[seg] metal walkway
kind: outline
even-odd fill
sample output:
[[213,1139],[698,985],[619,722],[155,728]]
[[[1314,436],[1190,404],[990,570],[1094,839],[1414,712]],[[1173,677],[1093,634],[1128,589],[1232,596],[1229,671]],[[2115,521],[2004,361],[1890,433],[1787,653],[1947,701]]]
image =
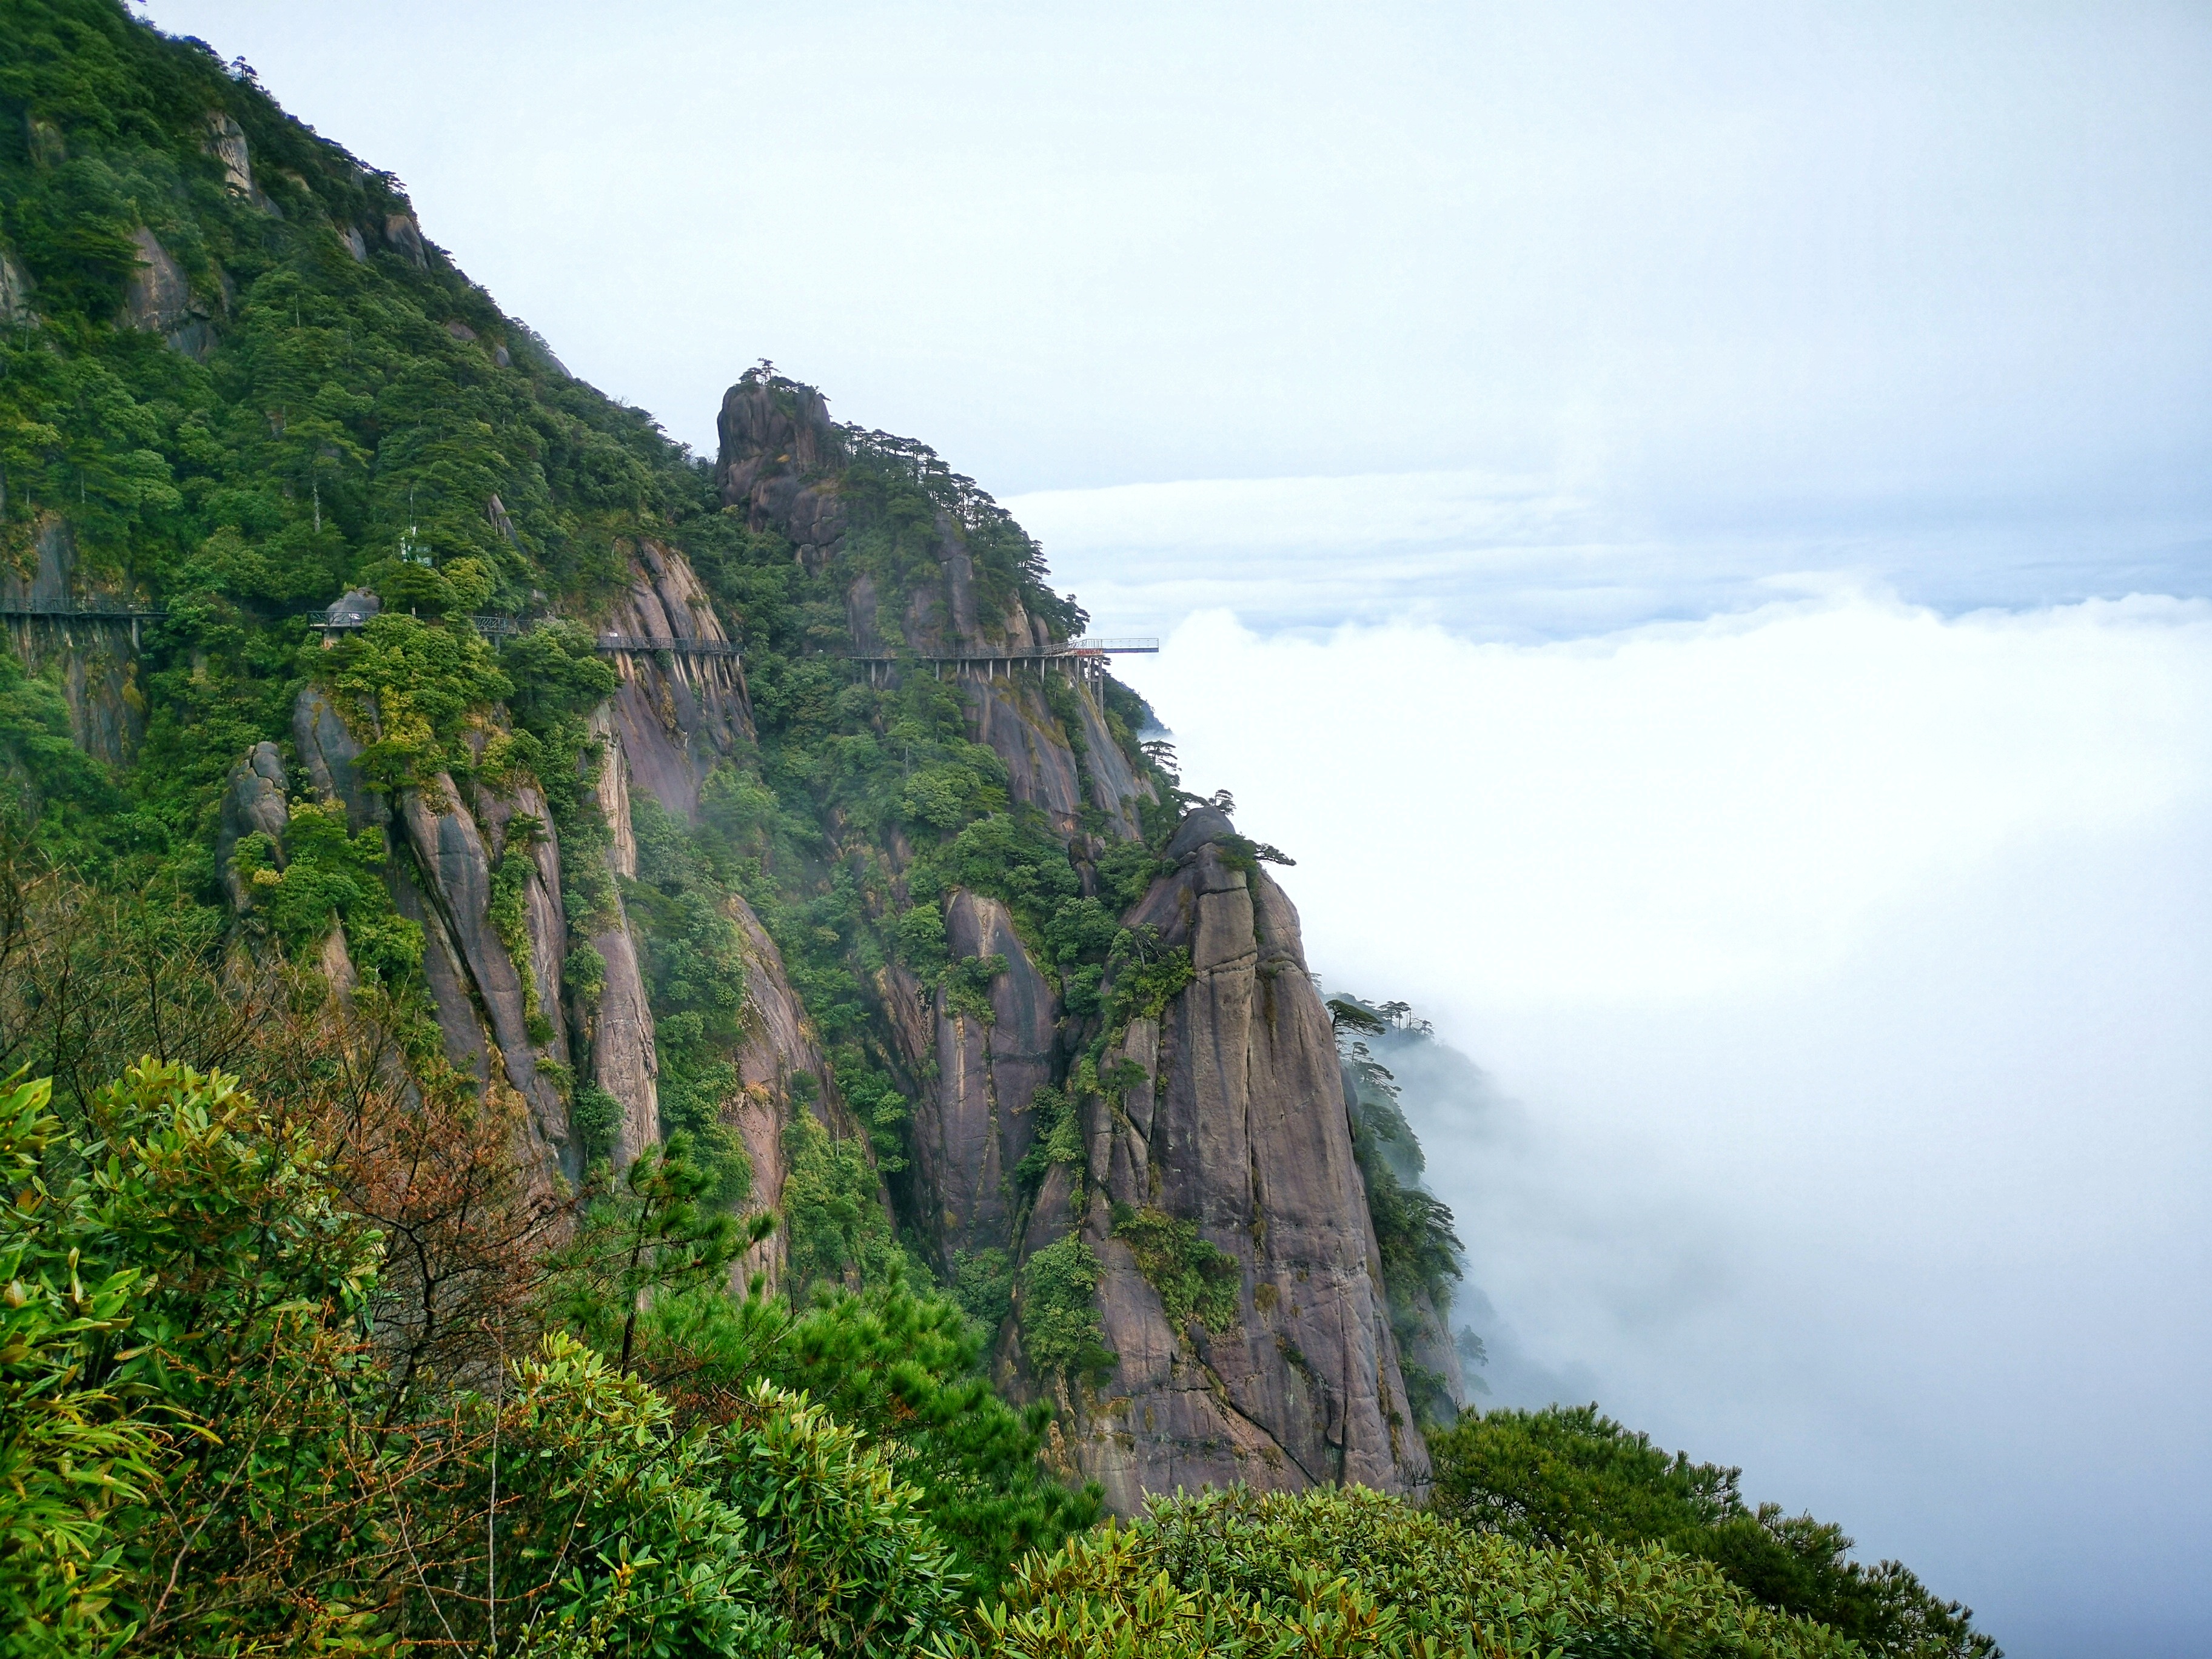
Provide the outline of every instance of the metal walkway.
[[[872,684],[888,684],[894,671],[903,665],[928,666],[939,679],[949,667],[956,676],[978,674],[985,678],[1011,677],[1026,667],[1040,676],[1054,665],[1084,679],[1103,675],[1108,656],[1118,654],[1157,654],[1160,646],[1157,637],[1079,639],[1026,650],[988,649],[945,653],[848,653],[842,659],[866,666]],[[732,641],[708,639],[624,635],[608,632],[594,635],[595,649],[604,654],[661,653],[680,656],[739,659],[742,647]],[[306,613],[300,621],[330,635],[365,627],[372,613],[361,610],[339,611],[335,605],[328,611]],[[511,616],[477,615],[466,618],[481,635],[497,641],[528,631],[532,620]]]
[[[695,638],[641,636],[602,633],[594,636],[594,647],[599,653],[660,653],[687,656],[739,658],[742,648],[731,641]],[[507,615],[471,615],[465,618],[480,635],[496,642],[529,632],[534,624],[532,619]],[[304,613],[300,621],[327,635],[364,629],[374,613],[356,611],[334,616],[324,611]]]
[[957,676],[980,673],[982,678],[1010,678],[1026,666],[1041,677],[1049,666],[1059,665],[1080,678],[1096,678],[1104,673],[1107,656],[1116,654],[1156,654],[1160,647],[1158,637],[1113,639],[1082,639],[1024,651],[1000,649],[933,653],[846,653],[845,659],[866,665],[871,684],[888,684],[892,670],[902,665],[927,665],[940,679],[948,666]]
[[165,610],[32,605],[22,606],[0,606],[0,618],[10,621],[35,619],[71,623],[99,622],[129,625],[133,650],[140,647],[139,624],[144,621],[165,620],[169,613]]
[[596,649],[603,653],[663,652],[681,655],[738,658],[742,649],[734,642],[702,639],[664,638],[603,634],[595,637]]

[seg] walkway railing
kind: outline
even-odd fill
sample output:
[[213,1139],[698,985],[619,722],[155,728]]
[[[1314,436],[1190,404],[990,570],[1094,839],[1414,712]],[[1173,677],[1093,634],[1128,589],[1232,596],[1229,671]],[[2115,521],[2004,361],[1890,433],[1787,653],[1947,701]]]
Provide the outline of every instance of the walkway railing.
[[[594,647],[602,653],[663,652],[680,655],[735,658],[742,654],[739,646],[726,641],[696,638],[626,635],[609,632],[594,636]],[[465,617],[479,635],[494,641],[514,637],[530,631],[534,623],[532,619],[507,615],[482,614]],[[327,633],[350,631],[364,629],[372,618],[371,613],[349,612],[334,617],[325,611],[303,613],[301,622]]]
[[[981,671],[988,676],[1011,675],[1027,665],[1042,672],[1048,665],[1060,664],[1081,677],[1103,673],[1105,657],[1118,654],[1154,654],[1160,649],[1158,637],[1083,638],[1024,649],[990,647],[939,653],[847,653],[843,659],[867,666],[872,684],[902,663],[929,666],[940,678],[948,665],[957,674]],[[626,635],[608,632],[595,635],[594,647],[600,653],[658,653],[695,657],[740,658],[742,648],[732,641],[710,639]],[[489,639],[505,639],[527,631],[532,624],[529,619],[501,615],[473,615],[467,618],[479,634]],[[302,614],[301,621],[327,634],[364,629],[371,618],[368,613],[319,611]],[[141,612],[133,616],[159,617],[166,612]],[[125,613],[80,613],[121,616]],[[0,615],[31,613],[0,611]]]
[[949,666],[957,675],[981,672],[985,678],[1011,677],[1026,665],[1040,675],[1055,664],[1078,678],[1093,678],[1105,672],[1105,659],[1111,654],[1158,653],[1158,640],[1154,638],[1091,639],[1053,642],[1044,647],[1023,649],[995,647],[941,653],[848,653],[844,659],[867,666],[871,684],[887,683],[892,669],[904,663],[928,666],[939,678]]
[[15,618],[30,617],[116,621],[157,620],[166,618],[169,613],[164,610],[55,605],[31,605],[21,606],[0,606],[0,617]]
[[739,646],[731,641],[695,638],[667,638],[601,634],[595,638],[596,647],[602,653],[662,652],[681,655],[737,658],[742,654]]
[[169,614],[166,610],[47,604],[0,607],[0,618],[9,620],[47,620],[70,623],[100,622],[128,625],[133,650],[141,647],[139,624],[144,621],[165,619]]

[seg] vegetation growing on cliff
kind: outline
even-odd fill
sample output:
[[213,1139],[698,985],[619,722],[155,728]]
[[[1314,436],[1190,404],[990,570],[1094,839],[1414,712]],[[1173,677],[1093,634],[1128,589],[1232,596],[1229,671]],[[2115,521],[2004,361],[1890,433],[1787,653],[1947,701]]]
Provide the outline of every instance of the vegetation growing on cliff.
[[1449,1424],[1461,1405],[1443,1370],[1421,1364],[1416,1354],[1438,1352],[1444,1343],[1454,1287],[1463,1275],[1463,1252],[1449,1206],[1419,1184],[1424,1162],[1417,1136],[1403,1114],[1394,1075],[1375,1057],[1364,1039],[1393,1029],[1406,1012],[1403,1005],[1371,1006],[1355,998],[1338,997],[1327,1003],[1339,1042],[1354,1154],[1361,1172],[1404,1375],[1417,1418],[1425,1430]]
[[1078,1380],[1093,1376],[1111,1367],[1115,1356],[1104,1347],[1095,1301],[1103,1268],[1095,1252],[1077,1235],[1072,1234],[1032,1253],[1024,1265],[1015,1300],[1024,1355],[1040,1374]]
[[[1110,1052],[1192,984],[1191,952],[1122,920],[1158,876],[1184,796],[1139,699],[1109,681],[1096,708],[1054,684],[1020,714],[1058,731],[1085,786],[1123,761],[1152,786],[1139,840],[1117,840],[1091,793],[1058,824],[1020,794],[956,686],[915,671],[874,685],[837,660],[865,574],[884,637],[942,627],[945,538],[956,535],[987,618],[1020,611],[1064,638],[1085,621],[1006,513],[919,443],[837,428],[814,474],[847,525],[836,574],[738,507],[647,418],[580,385],[422,238],[398,188],[279,112],[246,70],[135,23],[111,0],[22,0],[0,14],[0,257],[30,282],[27,311],[0,320],[0,550],[14,574],[147,606],[137,760],[111,773],[70,744],[60,693],[0,653],[0,1649],[36,1654],[344,1652],[1425,1652],[1464,1638],[1491,1652],[1844,1652],[1830,1635],[1758,1604],[1857,1617],[1832,1530],[1726,1514],[1706,1530],[1644,1530],[1615,1484],[1511,1498],[1530,1513],[1579,1515],[1613,1543],[1522,1536],[1473,1499],[1459,1520],[1366,1494],[1194,1499],[1102,1536],[1046,1407],[1016,1408],[989,1380],[1015,1356],[1064,1398],[1108,1376],[1097,1250],[1073,1232],[1017,1261],[1000,1249],[925,1261],[908,1103],[921,1082],[885,1011],[907,996],[989,1024],[1012,952],[955,951],[946,921],[956,895],[998,901],[1067,1016],[1068,1086],[1040,1088],[1018,1203],[1062,1166],[1082,1190],[1084,1110],[1146,1075]],[[216,867],[219,802],[240,754],[285,736],[311,682],[368,738],[361,773],[388,794],[437,781],[506,801],[504,852],[483,869],[484,921],[520,974],[533,1041],[573,1014],[537,987],[533,836],[558,841],[565,989],[587,1014],[610,969],[592,940],[632,926],[657,1034],[662,1146],[612,1170],[624,1103],[548,1059],[590,1167],[574,1188],[515,1158],[533,1107],[444,1039],[418,925],[394,901],[392,837],[307,799]],[[696,826],[635,796],[635,880],[612,874],[590,719],[617,684],[588,632],[647,537],[684,550],[738,635],[757,734],[704,781]],[[781,1189],[757,1193],[744,1145],[723,1120],[753,1003],[742,898],[767,927],[828,1066],[787,1077]],[[1458,1255],[1382,1079],[1353,1102],[1392,1309],[1442,1305]],[[1138,1206],[1112,1222],[1176,1323],[1225,1333],[1239,1312],[1235,1263],[1185,1219]],[[362,583],[386,613],[330,650],[296,614]],[[773,1291],[741,1267],[778,1222],[739,1201],[778,1206],[786,1277]],[[362,982],[342,996],[316,968],[337,926]],[[540,625],[495,648],[471,615],[529,611]],[[745,382],[785,409],[810,393],[763,367]],[[1287,860],[1232,836],[1231,867]]]
[[1192,1319],[1216,1331],[1231,1329],[1237,1322],[1241,1273],[1237,1261],[1198,1236],[1195,1224],[1154,1208],[1116,1205],[1112,1211],[1113,1234],[1128,1245],[1141,1273],[1158,1293],[1171,1325],[1181,1329]]

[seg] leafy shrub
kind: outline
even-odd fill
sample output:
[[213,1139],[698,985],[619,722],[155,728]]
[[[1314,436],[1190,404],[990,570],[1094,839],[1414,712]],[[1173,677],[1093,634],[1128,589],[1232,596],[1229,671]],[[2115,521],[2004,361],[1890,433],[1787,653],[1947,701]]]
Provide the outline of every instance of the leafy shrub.
[[1020,1659],[1137,1653],[1237,1659],[1237,1656],[1437,1656],[1473,1653],[1517,1659],[1601,1659],[1662,1655],[1778,1659],[1849,1659],[1851,1644],[1825,1627],[1772,1613],[1747,1598],[1710,1566],[1659,1549],[1549,1548],[1468,1530],[1379,1493],[1358,1487],[1261,1496],[1240,1490],[1153,1499],[1145,1517],[1073,1540],[1049,1559],[1029,1562],[1010,1582],[1001,1605],[983,1609],[971,1624],[966,1651]]
[[1128,1243],[1140,1271],[1159,1295],[1171,1325],[1181,1328],[1194,1317],[1212,1330],[1226,1331],[1238,1324],[1242,1270],[1237,1259],[1199,1237],[1194,1223],[1152,1207],[1137,1208],[1117,1203],[1112,1212],[1114,1236]]
[[832,1070],[848,1109],[866,1128],[878,1170],[887,1177],[908,1168],[907,1133],[911,1116],[911,1104],[891,1073],[871,1062],[867,1051],[857,1042],[838,1045],[831,1055]]
[[586,1648],[775,1657],[805,1651],[910,1653],[949,1624],[965,1584],[890,1451],[833,1419],[823,1407],[759,1380],[731,1394],[718,1422],[682,1421],[661,1392],[566,1335],[555,1334],[514,1369],[513,1393],[501,1403],[474,1402],[466,1426],[481,1451],[464,1467],[448,1500],[456,1516],[486,1515],[497,1492],[496,1579],[505,1613],[496,1625],[466,1563],[420,1582],[444,1632],[557,1650],[591,1632]]
[[569,1113],[570,1131],[581,1159],[587,1168],[612,1154],[619,1134],[623,1112],[622,1103],[612,1094],[593,1084],[580,1083],[574,1090]]
[[954,1300],[987,1330],[995,1334],[1012,1310],[1015,1275],[1007,1251],[993,1245],[975,1252],[956,1251],[949,1291]]
[[0,1630],[9,1651],[21,1651],[15,1633],[42,1630],[47,1652],[95,1653],[116,1623],[111,1603],[123,1583],[124,1545],[114,1522],[118,1508],[142,1501],[155,1481],[155,1442],[114,1391],[90,1380],[114,1334],[130,1328],[149,1289],[141,1269],[120,1265],[101,1277],[79,1257],[87,1218],[82,1189],[50,1192],[41,1176],[46,1153],[63,1139],[59,1121],[48,1109],[51,1083],[16,1081],[0,1090],[0,1183],[9,1196],[0,1209],[0,1274],[8,1289],[0,1300]]
[[920,862],[909,879],[916,892],[964,888],[1002,900],[1031,937],[1039,936],[1060,902],[1080,894],[1080,878],[1069,859],[1068,850],[1036,808],[1023,804],[1008,811],[994,813],[967,824],[947,843]]
[[0,770],[21,794],[29,816],[37,818],[42,807],[59,809],[93,807],[110,803],[113,791],[104,769],[74,743],[71,734],[67,704],[60,690],[46,680],[28,675],[13,649],[0,652]]
[[1116,1358],[1104,1346],[1095,1300],[1103,1270],[1096,1253],[1079,1236],[1072,1235],[1034,1252],[1022,1267],[1017,1307],[1024,1355],[1039,1374],[1061,1373],[1075,1378],[1093,1376],[1110,1369]]
[[34,1220],[46,1255],[66,1255],[71,1278],[109,1287],[135,1282],[127,1328],[106,1335],[87,1356],[84,1382],[131,1405],[153,1446],[144,1502],[114,1514],[122,1573],[108,1616],[161,1650],[200,1650],[270,1640],[279,1629],[337,1635],[351,1615],[331,1589],[355,1547],[351,1536],[382,1501],[382,1483],[362,1465],[384,1393],[361,1341],[382,1241],[341,1203],[320,1154],[301,1127],[275,1122],[228,1077],[149,1060],[99,1092],[91,1104],[95,1134],[43,1147]]
[[810,1112],[801,1109],[783,1132],[787,1171],[780,1201],[787,1249],[787,1284],[794,1298],[817,1284],[882,1284],[910,1270],[907,1255],[894,1234],[890,1216],[879,1199],[879,1179],[862,1140],[836,1138]]
[[1118,912],[1126,912],[1142,902],[1156,877],[1172,867],[1156,857],[1143,840],[1114,843],[1102,853],[1095,865],[1102,887]]
[[1996,1651],[1990,1638],[1971,1630],[1971,1610],[1936,1598],[1898,1562],[1869,1567],[1846,1559],[1852,1542],[1839,1528],[1804,1516],[1788,1517],[1773,1504],[1750,1510],[1739,1494],[1740,1471],[1668,1453],[1589,1407],[1554,1407],[1536,1412],[1502,1409],[1462,1419],[1450,1431],[1431,1438],[1437,1512],[1531,1543],[1562,1543],[1587,1532],[1632,1547],[1654,1543],[1712,1563],[1749,1595],[1768,1605],[1832,1626],[1873,1653],[1917,1659],[1984,1659]]
[[417,982],[425,945],[421,926],[399,915],[380,875],[388,856],[385,832],[375,825],[349,836],[343,803],[293,805],[283,842],[288,861],[280,873],[274,866],[275,848],[261,831],[241,839],[233,865],[247,879],[255,905],[295,959],[313,959],[336,921],[343,921],[349,957],[366,981],[395,990]]
[[430,625],[411,616],[386,611],[330,653],[331,683],[348,705],[354,728],[376,733],[356,762],[362,776],[382,788],[422,785],[439,770],[465,769],[473,758],[461,740],[465,728],[514,691],[489,647],[470,627]]
[[660,1063],[659,1102],[664,1127],[690,1135],[701,1162],[714,1175],[714,1202],[727,1208],[750,1191],[751,1167],[740,1139],[722,1121],[722,1108],[740,1085],[731,1057],[744,1041],[745,950],[740,930],[726,911],[727,896],[687,830],[647,792],[639,791],[632,802],[640,878],[626,889],[630,909],[641,922],[641,956]]
[[1081,897],[1061,902],[1044,929],[1042,958],[1060,977],[1063,1005],[1071,1015],[1081,1018],[1099,1012],[1098,988],[1121,928],[1114,913],[1097,898]]
[[841,1421],[898,1444],[902,1477],[921,1487],[925,1509],[977,1589],[993,1589],[1008,1566],[1032,1549],[1051,1549],[1097,1518],[1101,1508],[1097,1488],[1068,1489],[1041,1464],[1038,1455],[1050,1413],[1040,1405],[1018,1413],[994,1393],[983,1372],[984,1335],[967,1310],[948,1297],[912,1289],[902,1275],[854,1292],[825,1289],[798,1305],[757,1295],[739,1303],[711,1292],[665,1299],[653,1312],[642,1364],[663,1376],[686,1407],[712,1419],[725,1411],[730,1393],[760,1377],[814,1399]]
[[934,899],[912,905],[898,920],[895,935],[898,956],[926,982],[935,981],[949,963],[943,903]]
[[581,625],[556,619],[544,623],[509,641],[500,653],[499,664],[512,685],[508,708],[525,730],[538,740],[541,757],[530,769],[559,817],[581,805],[582,782],[579,763],[588,744],[587,719],[592,710],[613,692],[620,680],[612,667],[598,654],[595,640]]
[[510,821],[507,840],[492,871],[486,919],[506,950],[521,987],[526,1024],[532,1042],[545,1043],[552,1039],[552,1027],[544,1006],[537,978],[528,919],[527,890],[538,868],[531,850],[540,828],[535,820],[520,816]]
[[1117,938],[1109,968],[1111,1026],[1119,1030],[1138,1018],[1158,1020],[1169,1003],[1194,981],[1196,975],[1188,947],[1162,947],[1157,929],[1148,927],[1122,932]]
[[1033,1139],[1015,1171],[1024,1190],[1033,1191],[1047,1170],[1054,1164],[1073,1164],[1082,1162],[1084,1152],[1079,1111],[1067,1092],[1044,1084],[1034,1091],[1030,1108],[1033,1119]]
[[953,1012],[986,1025],[995,1023],[995,1011],[990,1000],[991,982],[1008,970],[1006,956],[995,953],[963,957],[947,963],[939,981],[946,1007]]

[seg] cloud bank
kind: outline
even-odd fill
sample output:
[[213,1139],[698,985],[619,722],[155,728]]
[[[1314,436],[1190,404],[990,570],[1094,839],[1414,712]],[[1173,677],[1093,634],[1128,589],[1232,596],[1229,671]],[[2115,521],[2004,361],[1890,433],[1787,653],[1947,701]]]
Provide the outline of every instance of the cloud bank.
[[1977,1607],[2015,1656],[2198,1653],[2212,1611],[2199,1574],[2212,1456],[2200,1382],[2212,1354],[2212,605],[2153,598],[1950,618],[1876,594],[1844,591],[1717,619],[1537,646],[1482,644],[1419,625],[1346,629],[1322,638],[1259,637],[1219,611],[1194,617],[1131,676],[1177,731],[1188,785],[1233,789],[1247,830],[1287,844],[1310,958],[1333,986],[1412,1000],[1489,1073],[1487,1090],[1431,1098],[1423,1127],[1433,1183],[1457,1208],[1475,1282],[1494,1304],[1529,1388],[1575,1385],[1674,1446],[1745,1467],[1749,1493],[1814,1509]]
[[1201,611],[1227,607],[1259,631],[1327,631],[1346,623],[1431,622],[1470,639],[1529,641],[1618,631],[1647,621],[1755,610],[1784,593],[1873,585],[1950,615],[1991,606],[2039,606],[2138,592],[2212,593],[2212,516],[2183,512],[2014,511],[1978,501],[1904,510],[1861,503],[1753,507],[1671,489],[1563,484],[1556,476],[1456,471],[1187,481],[1027,493],[1005,503],[1048,550],[1057,582],[1079,594],[1101,635],[1163,633]]

